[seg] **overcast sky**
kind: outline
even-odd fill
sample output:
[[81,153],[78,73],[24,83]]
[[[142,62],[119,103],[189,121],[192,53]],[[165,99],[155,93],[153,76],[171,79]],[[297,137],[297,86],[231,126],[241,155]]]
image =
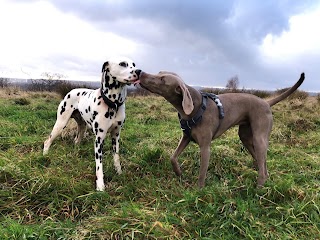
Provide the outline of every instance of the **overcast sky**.
[[112,56],[120,55],[132,58],[138,67],[147,72],[156,73],[161,70],[177,72],[189,85],[212,86],[225,86],[229,78],[238,75],[241,88],[276,89],[291,86],[299,77],[301,72],[306,72],[306,79],[301,88],[305,90],[320,91],[319,73],[320,69],[320,0],[225,0],[163,0],[159,1],[143,0],[51,0],[44,1],[32,0],[0,0],[0,77],[38,78],[44,72],[58,73],[66,75],[67,79],[99,81],[102,63]]

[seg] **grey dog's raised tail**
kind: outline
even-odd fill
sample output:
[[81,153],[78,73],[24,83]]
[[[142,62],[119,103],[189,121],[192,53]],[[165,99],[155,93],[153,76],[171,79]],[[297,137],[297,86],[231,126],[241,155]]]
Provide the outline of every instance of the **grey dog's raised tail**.
[[268,102],[270,106],[272,106],[283,100],[293,93],[303,82],[305,78],[305,74],[303,73],[302,72],[300,78],[296,83],[296,84],[289,89],[278,96],[272,99],[266,101]]

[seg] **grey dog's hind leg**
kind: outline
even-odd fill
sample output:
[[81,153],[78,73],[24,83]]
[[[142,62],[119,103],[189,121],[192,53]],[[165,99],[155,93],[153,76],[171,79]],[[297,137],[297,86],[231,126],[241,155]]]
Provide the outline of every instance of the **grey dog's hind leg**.
[[253,140],[252,131],[250,125],[240,125],[239,128],[238,134],[244,146],[249,152],[252,155],[253,159],[253,165],[256,170],[258,169],[255,153],[253,145]]

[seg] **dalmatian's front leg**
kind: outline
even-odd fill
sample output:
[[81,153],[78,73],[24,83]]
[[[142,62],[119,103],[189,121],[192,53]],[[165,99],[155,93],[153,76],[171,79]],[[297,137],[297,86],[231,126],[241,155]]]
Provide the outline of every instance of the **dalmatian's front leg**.
[[96,135],[95,144],[95,153],[96,171],[96,190],[99,191],[104,191],[105,187],[104,183],[103,166],[102,162],[103,154],[103,145],[105,136],[105,132],[104,134],[98,134]]
[[119,121],[117,126],[111,131],[112,147],[114,163],[114,166],[118,174],[121,174],[122,172],[120,163],[119,150],[119,144],[120,134],[122,123],[123,122]]

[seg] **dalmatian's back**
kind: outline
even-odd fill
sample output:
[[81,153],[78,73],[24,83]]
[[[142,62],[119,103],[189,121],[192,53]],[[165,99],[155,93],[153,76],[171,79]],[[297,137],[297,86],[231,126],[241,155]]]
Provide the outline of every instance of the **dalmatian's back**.
[[87,127],[94,129],[97,124],[101,125],[97,130],[106,129],[107,133],[109,128],[113,125],[117,126],[120,120],[122,125],[125,119],[125,103],[117,111],[111,110],[103,100],[99,89],[94,90],[90,89],[81,88],[77,89],[74,89],[69,92],[60,103],[57,113],[57,117],[64,114],[65,112],[72,111],[72,112],[77,111],[79,112],[84,122],[86,123]]

